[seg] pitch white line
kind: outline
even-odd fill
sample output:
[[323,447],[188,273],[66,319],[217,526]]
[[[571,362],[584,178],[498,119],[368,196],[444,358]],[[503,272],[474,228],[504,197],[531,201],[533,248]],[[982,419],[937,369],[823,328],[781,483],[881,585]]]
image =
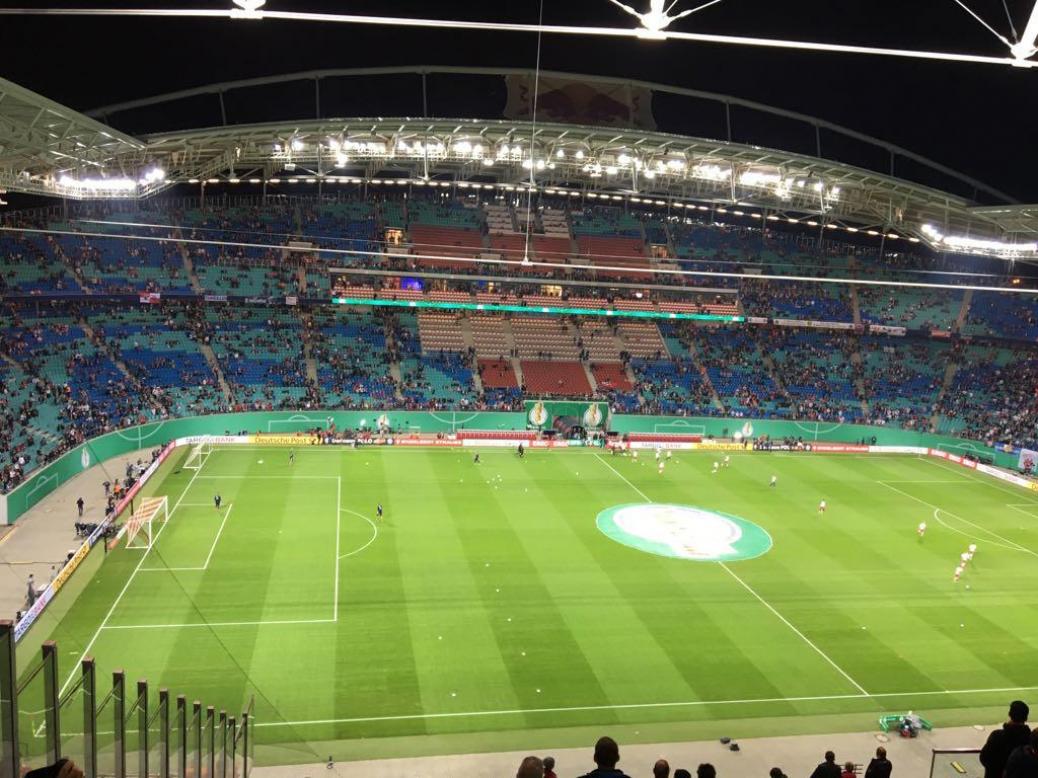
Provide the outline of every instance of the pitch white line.
[[946,484],[969,485],[968,483],[960,479],[961,480],[888,480],[884,483],[925,484]]
[[[974,475],[977,471],[956,465],[952,466],[945,464],[943,460],[938,460],[928,457],[921,457],[922,460],[945,471],[954,472],[967,481],[977,482],[1019,498],[1026,496],[1028,491],[1019,487],[1011,488],[1004,485],[993,477],[984,475],[980,476]],[[1038,505],[1038,501],[1034,501],[1034,505]]]
[[147,548],[117,597],[112,604],[102,622],[84,649],[79,659],[75,664],[67,679],[60,690],[59,696],[63,695],[75,677],[78,668],[82,661],[89,653],[101,633],[105,628],[112,615],[142,567],[149,554],[156,545],[163,531],[169,524],[169,520],[180,506],[182,501],[201,472],[205,462],[190,478],[177,502],[167,515],[167,521],[163,523],[152,542],[151,546]]
[[[212,556],[234,504],[233,502],[228,504],[226,512],[203,565],[191,567],[155,567],[141,568],[140,572],[178,572],[203,571],[207,570]],[[208,503],[206,507],[211,507]]]
[[277,620],[255,621],[223,622],[204,622],[169,624],[119,625],[107,625],[102,628],[108,630],[172,629],[247,626],[324,624],[335,623],[335,619],[312,619],[310,620]]
[[[756,599],[789,628],[847,680],[864,696],[869,696],[867,691],[829,656],[777,610],[739,576],[723,562],[719,562],[720,566]],[[596,453],[595,456],[600,462],[617,475],[645,500],[650,503],[655,502],[606,461]]]
[[720,566],[776,617],[788,627],[820,656],[836,670],[863,695],[868,696],[868,692],[827,654],[778,611],[739,576],[724,562],[719,562]]
[[884,481],[877,481],[876,483],[930,508],[934,511],[934,518],[943,526],[966,537],[976,540],[984,540],[950,526],[941,519],[937,513],[943,513],[965,523],[970,525],[1001,542],[991,544],[1001,547],[1026,553],[1038,557],[1038,553],[976,523],[966,519],[952,512],[935,505],[895,487]]
[[336,530],[335,552],[334,588],[333,599],[333,620],[337,621],[339,612],[340,565],[339,563],[340,557],[341,515],[342,511],[341,506],[341,486],[342,479],[340,474],[337,478]]
[[207,570],[216,547],[231,513],[234,503],[228,503],[228,507],[205,561],[202,567],[203,570]]
[[[262,480],[283,479],[299,480],[306,479],[317,479],[330,480],[338,478],[338,476],[326,475],[272,475],[262,474],[250,477]],[[248,480],[250,476],[246,475],[208,475],[199,477],[204,480]]]
[[338,559],[341,560],[360,553],[368,547],[377,539],[378,535],[377,525],[369,518],[358,512],[353,511],[349,509],[340,509],[341,512],[345,512],[360,518],[367,522],[372,527],[373,533],[372,537],[362,546],[350,552],[339,555]]
[[610,465],[606,460],[596,453],[593,455],[604,465],[628,485],[647,502],[654,502],[649,497],[630,481],[621,473]]
[[921,692],[904,692],[786,697],[730,700],[701,700],[672,702],[560,707],[482,711],[416,714],[389,716],[293,721],[259,722],[252,726],[267,728],[348,723],[494,716],[615,710],[673,708],[752,704],[871,699],[880,698],[898,698],[928,696],[939,696],[995,693],[1004,694],[1035,690],[1038,686],[984,689],[940,690]]

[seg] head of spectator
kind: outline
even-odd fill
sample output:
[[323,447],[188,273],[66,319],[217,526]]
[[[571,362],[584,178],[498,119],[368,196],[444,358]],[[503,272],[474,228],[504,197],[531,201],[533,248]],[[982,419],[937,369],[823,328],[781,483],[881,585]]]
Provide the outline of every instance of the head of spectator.
[[688,770],[681,768],[675,770],[673,774],[673,778],[691,778],[691,774]]
[[769,778],[787,778],[783,771],[778,767],[773,767],[769,772]]
[[595,744],[594,757],[594,761],[597,766],[602,769],[614,769],[620,760],[618,744],[611,738],[606,736],[599,739]]
[[1016,700],[1010,704],[1008,717],[1011,723],[1018,724],[1022,724],[1027,722],[1029,715],[1029,707],[1024,701]]
[[516,778],[541,778],[544,774],[544,766],[541,758],[534,756],[527,756],[522,761],[516,774]]
[[717,773],[715,767],[709,763],[702,763],[697,768],[696,772],[697,778],[716,778]]
[[664,759],[658,759],[653,766],[653,778],[668,778],[670,771],[669,763]]

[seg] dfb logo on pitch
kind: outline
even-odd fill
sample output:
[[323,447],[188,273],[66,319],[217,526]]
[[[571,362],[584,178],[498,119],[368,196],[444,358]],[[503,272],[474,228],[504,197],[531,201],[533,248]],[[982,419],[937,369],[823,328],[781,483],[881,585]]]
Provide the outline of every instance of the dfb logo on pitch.
[[599,513],[596,520],[597,527],[611,539],[635,549],[663,556],[694,561],[711,561],[722,562],[755,558],[767,552],[772,547],[772,539],[764,529],[745,519],[715,511],[685,505],[642,503],[615,506]]

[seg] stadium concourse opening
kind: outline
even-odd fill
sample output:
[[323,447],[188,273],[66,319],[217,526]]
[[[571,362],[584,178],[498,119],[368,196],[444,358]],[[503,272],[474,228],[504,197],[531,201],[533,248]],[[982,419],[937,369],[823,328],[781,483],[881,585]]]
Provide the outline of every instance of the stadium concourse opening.
[[[661,755],[704,776],[799,772],[834,773],[897,774],[996,775],[1033,755],[1023,747],[1038,639],[1028,592],[1038,587],[1038,206],[1022,149],[1030,138],[988,103],[1026,104],[1038,14],[957,2],[959,18],[933,37],[930,11],[905,7],[899,25],[922,42],[845,40],[824,14],[760,8],[765,35],[731,35],[732,5],[589,0],[515,7],[394,8],[389,16],[345,15],[321,0],[295,5],[242,0],[222,9],[2,9],[10,70],[0,82],[0,518],[0,603],[0,778],[42,767],[45,775],[242,777],[347,774],[578,776],[597,766],[644,774]],[[149,62],[128,69],[120,46],[81,47],[96,40],[147,40]],[[402,66],[400,51],[442,51],[459,65]],[[287,73],[258,72],[250,53],[276,51]],[[885,94],[864,115],[840,95]],[[995,40],[982,52],[969,35],[980,27]],[[199,41],[197,57],[167,56]],[[813,83],[807,98],[784,86]]]

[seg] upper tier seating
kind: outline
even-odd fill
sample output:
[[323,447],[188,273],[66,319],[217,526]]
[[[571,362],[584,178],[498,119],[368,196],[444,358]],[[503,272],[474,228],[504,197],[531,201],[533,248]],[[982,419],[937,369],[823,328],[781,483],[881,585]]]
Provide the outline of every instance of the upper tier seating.
[[516,316],[511,321],[512,330],[518,355],[522,358],[577,360],[580,356],[580,349],[573,334],[565,322],[557,319],[522,316]]
[[435,312],[424,312],[419,314],[417,318],[422,348],[423,352],[452,351],[463,352],[467,349],[458,314]]

